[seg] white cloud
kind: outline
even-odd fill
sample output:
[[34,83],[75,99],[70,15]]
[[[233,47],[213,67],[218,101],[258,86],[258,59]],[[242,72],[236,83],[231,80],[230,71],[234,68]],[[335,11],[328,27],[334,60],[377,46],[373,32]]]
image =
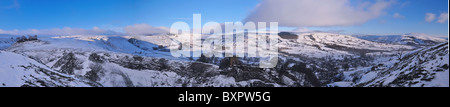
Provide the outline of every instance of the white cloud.
[[167,33],[169,32],[169,28],[165,27],[154,27],[147,24],[136,24],[132,26],[126,26],[124,29],[124,30],[127,34],[134,35],[144,35],[148,34],[163,33]]
[[430,13],[426,13],[425,20],[427,22],[431,22],[435,20],[436,18],[436,14]]
[[348,0],[263,0],[244,20],[244,22],[250,21],[257,22],[278,22],[280,26],[295,27],[311,27],[334,26],[348,26],[362,24],[370,20],[378,17],[384,14],[386,9],[394,3],[394,1],[377,0],[377,1],[373,3],[369,2],[355,3],[358,5],[351,5],[352,3]]
[[[126,35],[124,34],[133,35],[143,35],[159,33],[167,33],[169,32],[169,28],[165,27],[154,27],[147,24],[136,24],[134,25],[123,27],[121,27],[120,30],[116,29],[110,29],[106,30],[98,27],[96,26],[91,29],[73,28],[67,27],[60,29],[62,28],[44,29],[38,29],[18,30],[4,30],[0,29],[0,34],[21,35]],[[122,28],[125,32],[126,33],[121,33]]]
[[441,13],[440,17],[438,18],[438,22],[441,23],[446,23],[448,20],[449,16],[448,12],[446,13]]
[[395,13],[393,16],[393,18],[402,19],[404,19],[406,17],[398,13]]
[[104,30],[97,27],[92,28],[94,29],[90,29],[74,28],[67,27],[60,29],[61,28],[47,29],[43,29],[37,30],[39,29],[20,30],[4,30],[0,29],[0,34],[20,35],[120,35],[120,33],[108,30]]
[[295,29],[291,32],[311,32],[311,30],[307,28],[303,27],[299,27]]
[[19,31],[17,29],[8,31],[9,30],[4,30],[0,29],[0,34],[13,34],[17,32]]

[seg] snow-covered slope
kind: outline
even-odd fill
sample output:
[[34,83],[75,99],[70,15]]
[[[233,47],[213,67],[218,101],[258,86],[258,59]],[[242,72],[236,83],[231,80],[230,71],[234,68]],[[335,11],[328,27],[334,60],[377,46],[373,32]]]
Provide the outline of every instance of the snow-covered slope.
[[[421,87],[449,87],[449,56],[448,43],[442,43],[435,46],[419,49],[405,55],[400,59],[384,62],[370,68],[366,69],[356,70],[344,73],[344,81],[334,83],[329,85],[336,86],[340,85],[335,83],[351,83],[353,84],[349,86],[373,87]],[[348,86],[350,85],[342,85],[344,86]]]
[[31,86],[60,87],[80,87],[97,86],[97,83],[82,79],[72,76],[57,72],[46,66],[34,60],[15,53],[10,52],[0,51],[0,87],[24,87]]

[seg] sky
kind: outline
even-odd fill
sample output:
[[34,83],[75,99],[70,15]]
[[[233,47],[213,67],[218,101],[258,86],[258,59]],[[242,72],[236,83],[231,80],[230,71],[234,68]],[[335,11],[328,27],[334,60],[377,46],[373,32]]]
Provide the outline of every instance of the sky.
[[241,21],[244,22],[279,22],[280,30],[301,32],[316,31],[335,32],[351,34],[389,35],[411,33],[423,33],[435,36],[448,36],[448,0],[0,0],[0,34],[10,34],[14,35],[27,34],[113,34],[126,33],[130,34],[157,33],[166,32],[172,24],[178,21],[183,21],[192,26],[192,20],[193,14],[202,14],[202,24],[212,21],[221,23]]

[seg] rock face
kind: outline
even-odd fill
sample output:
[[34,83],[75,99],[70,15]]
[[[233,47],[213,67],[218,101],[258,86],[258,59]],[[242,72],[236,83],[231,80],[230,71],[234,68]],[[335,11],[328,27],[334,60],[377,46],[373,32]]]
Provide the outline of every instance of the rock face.
[[277,34],[279,35],[279,36],[284,39],[294,39],[294,40],[298,39],[298,35],[287,32],[281,32]]
[[78,70],[82,69],[81,62],[82,61],[77,60],[77,59],[74,54],[75,53],[69,53],[65,54],[62,58],[58,60],[52,68],[60,68],[60,70],[59,71],[63,73],[70,74],[68,75],[72,75],[74,74],[74,70]]

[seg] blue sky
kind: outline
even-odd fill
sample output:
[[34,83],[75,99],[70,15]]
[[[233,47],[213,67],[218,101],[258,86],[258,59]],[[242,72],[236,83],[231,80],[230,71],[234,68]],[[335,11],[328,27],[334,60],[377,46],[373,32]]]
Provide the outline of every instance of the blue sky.
[[[349,27],[344,27],[322,28],[315,28],[319,29],[345,30],[356,33],[365,34],[390,34],[413,33],[427,33],[425,34],[444,36],[448,35],[448,22],[443,23],[433,22],[426,22],[424,18],[426,13],[432,13],[438,16],[442,13],[448,13],[448,0],[400,0],[398,4],[390,8],[385,15],[373,20],[371,20],[366,23],[362,25]],[[401,19],[393,18],[393,14],[400,13],[405,18]]]
[[[256,19],[251,17],[262,15],[252,15],[252,12],[259,11],[263,12],[272,8],[263,8],[259,10],[255,7],[265,0],[0,0],[0,32],[15,31],[23,31],[33,29],[39,30],[44,29],[64,28],[68,27],[72,28],[89,29],[96,27],[101,29],[112,30],[123,32],[123,27],[130,26],[137,24],[145,24],[155,27],[170,27],[172,23],[179,21],[184,21],[192,25],[192,14],[197,13],[202,14],[202,23],[213,21],[222,23],[227,22],[243,21],[246,19]],[[301,23],[283,27],[282,30],[292,30],[298,28],[302,28],[310,30],[333,31],[340,31],[350,34],[392,34],[415,33],[423,33],[443,36],[448,35],[448,0],[397,0],[387,5],[388,7],[380,9],[381,13],[373,15],[362,23],[352,24],[324,26],[312,24],[312,26],[305,26]],[[350,5],[355,8],[367,1],[359,0],[351,0]],[[436,14],[434,20],[429,22],[425,21],[425,15],[428,13]],[[443,23],[437,22],[442,13],[447,13],[447,21]],[[285,8],[294,10],[288,11],[287,14],[302,14],[293,9],[304,9],[306,8]],[[398,13],[400,17],[393,18],[394,13]],[[373,4],[377,3],[377,0],[368,0]],[[269,6],[276,3],[266,2]],[[277,5],[283,7],[283,1]],[[296,4],[291,2],[285,0],[289,4]],[[295,17],[288,17],[295,21]],[[285,17],[282,14],[276,17]],[[367,11],[370,7],[363,9]]]

